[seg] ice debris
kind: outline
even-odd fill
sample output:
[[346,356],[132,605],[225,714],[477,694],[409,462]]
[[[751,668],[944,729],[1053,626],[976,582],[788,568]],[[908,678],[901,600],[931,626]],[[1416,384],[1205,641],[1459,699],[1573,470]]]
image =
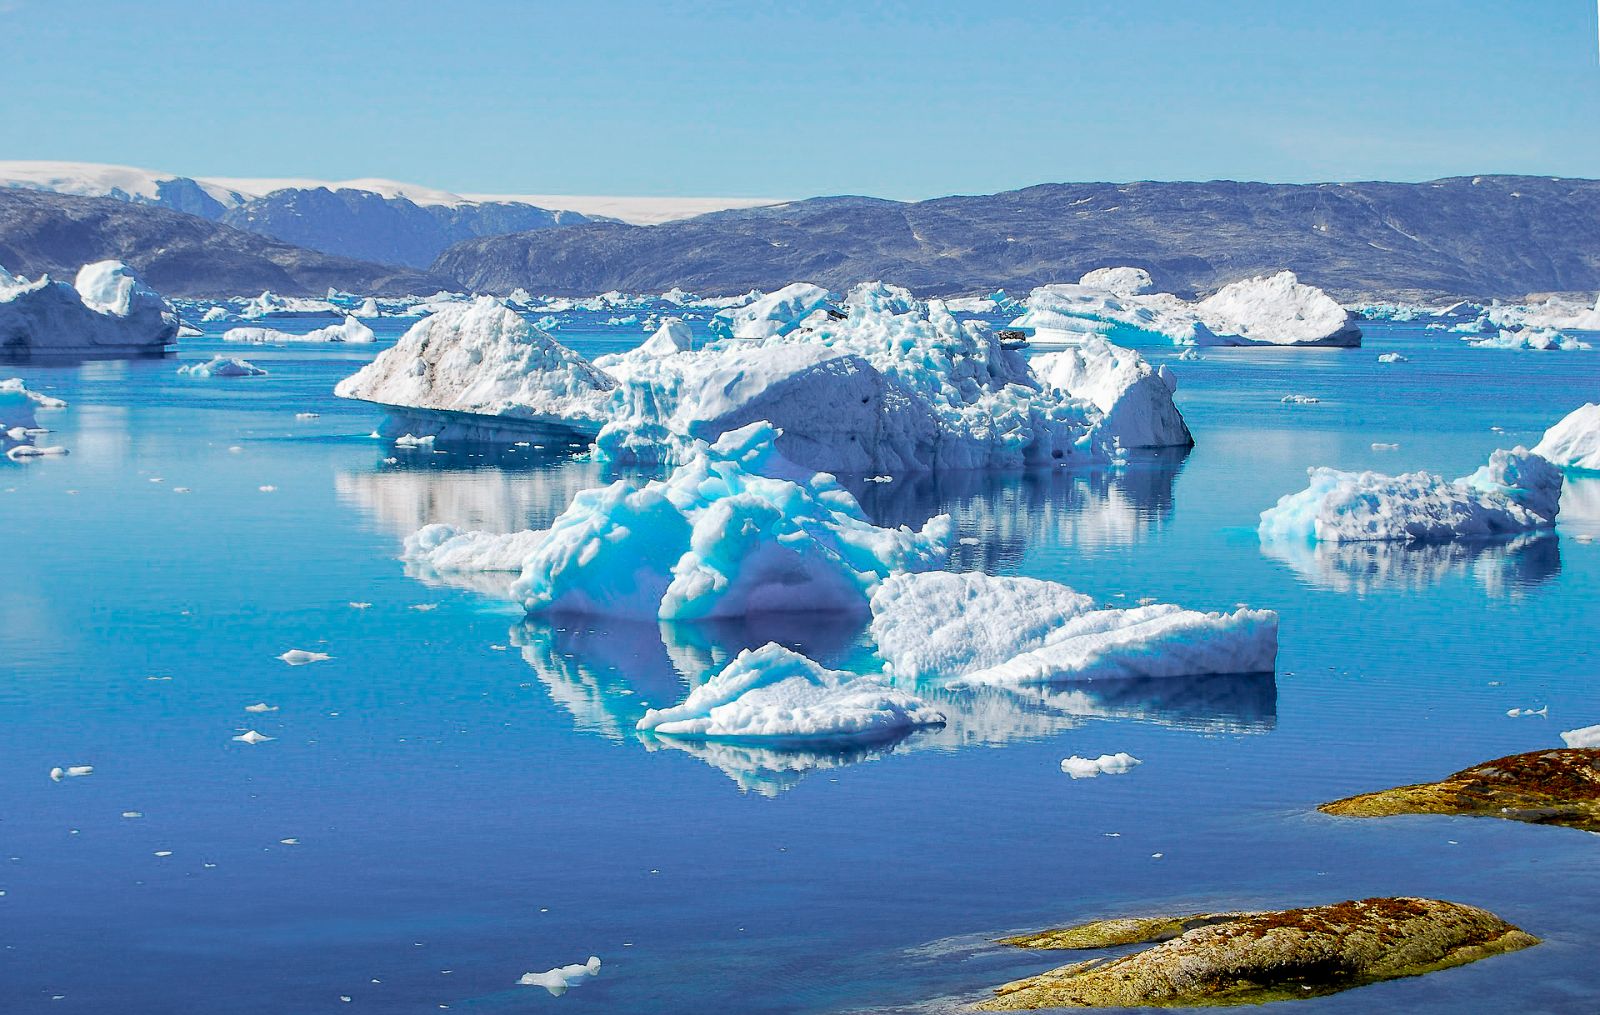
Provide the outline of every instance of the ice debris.
[[592,955],[586,963],[577,963],[551,969],[541,973],[528,972],[518,980],[518,985],[543,987],[553,996],[561,996],[571,988],[579,985],[598,974],[601,967],[601,959]]
[[369,327],[353,316],[346,316],[341,324],[328,326],[299,334],[261,327],[241,327],[228,330],[222,337],[223,342],[253,344],[301,344],[334,343],[368,344],[375,342],[375,333]]
[[1093,759],[1073,755],[1061,761],[1061,770],[1076,780],[1096,777],[1102,774],[1125,774],[1143,762],[1125,751],[1114,754],[1105,754]]
[[208,361],[189,364],[178,368],[177,373],[196,378],[265,376],[269,372],[242,359],[217,355]]
[[281,660],[292,666],[297,666],[332,659],[330,655],[323,653],[300,649],[291,649],[279,656]]

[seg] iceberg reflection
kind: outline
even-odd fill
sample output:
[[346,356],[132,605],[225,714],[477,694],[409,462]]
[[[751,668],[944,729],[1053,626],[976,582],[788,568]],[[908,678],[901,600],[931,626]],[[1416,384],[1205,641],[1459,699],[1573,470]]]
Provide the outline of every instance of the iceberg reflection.
[[1554,578],[1562,568],[1558,538],[1551,532],[1528,533],[1509,540],[1415,544],[1380,541],[1334,543],[1267,540],[1262,543],[1263,552],[1290,567],[1310,584],[1342,593],[1365,594],[1380,591],[1420,591],[1452,579],[1468,578],[1492,598],[1516,595]]

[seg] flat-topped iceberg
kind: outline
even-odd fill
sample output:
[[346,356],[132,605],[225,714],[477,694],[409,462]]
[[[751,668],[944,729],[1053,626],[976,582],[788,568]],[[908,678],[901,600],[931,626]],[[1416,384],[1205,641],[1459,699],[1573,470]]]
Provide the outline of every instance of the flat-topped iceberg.
[[1222,345],[1322,346],[1359,347],[1362,333],[1347,311],[1322,290],[1300,282],[1292,271],[1282,271],[1275,275],[1255,277],[1229,284],[1194,307],[1199,317]]
[[1488,463],[1469,476],[1451,482],[1423,471],[1393,477],[1370,471],[1357,473],[1319,467],[1308,470],[1311,481],[1307,489],[1281,498],[1275,507],[1262,512],[1259,530],[1262,541],[1335,542],[1390,540],[1425,542],[1498,537],[1554,526],[1562,485],[1562,473],[1545,458],[1520,447],[1510,451],[1495,450]]
[[266,376],[267,371],[244,360],[218,355],[208,361],[179,366],[177,374],[203,379],[216,377],[220,378]]
[[164,299],[141,281],[132,268],[120,261],[101,261],[83,266],[72,286],[44,276],[33,282],[0,269],[0,358],[161,355],[176,337],[180,321]]
[[[1220,344],[1190,305],[1173,295],[1118,291],[1090,284],[1087,280],[1098,273],[1092,272],[1079,284],[1055,284],[1035,288],[1028,297],[1025,312],[1007,325],[1008,330],[1018,331],[1029,337],[1030,346],[1049,350],[1080,342],[1087,336],[1099,336],[1115,342],[1140,342],[1161,341],[1181,345]],[[1130,280],[1115,277],[1100,279],[1127,291],[1133,284]],[[1134,271],[1138,269],[1101,269],[1105,271]]]
[[945,716],[918,697],[876,678],[828,669],[791,650],[772,643],[742,652],[721,671],[693,690],[679,705],[646,711],[636,728],[663,736],[715,739],[753,739],[804,742],[833,741],[866,741],[890,739],[916,727],[944,723]]
[[233,343],[266,344],[323,343],[344,343],[365,344],[375,342],[375,333],[369,327],[353,316],[347,316],[340,324],[328,326],[299,334],[261,327],[244,327],[229,329],[222,337],[223,341]]
[[[502,303],[488,296],[469,303],[451,303],[411,327],[396,344],[335,387],[335,395],[409,409],[494,418],[511,421],[556,423],[596,431],[607,416],[607,406],[615,381]],[[467,436],[484,423],[468,418],[454,423],[442,421],[437,428],[440,435],[450,435],[452,426]],[[404,428],[383,435],[397,436]]]
[[948,557],[953,526],[948,515],[932,519],[921,531],[873,526],[852,496],[831,475],[810,473],[785,460],[774,448],[778,433],[767,423],[757,423],[723,435],[663,480],[635,486],[623,481],[580,493],[547,531],[491,535],[429,525],[407,540],[405,558],[424,567],[518,572],[508,591],[531,613],[552,612],[679,620],[698,620],[787,611],[864,611],[873,588],[891,572],[935,568]]
[[1575,410],[1545,432],[1532,451],[1563,469],[1587,472],[1600,472],[1600,403],[1589,403]]
[[1274,668],[1277,648],[1277,615],[1271,611],[1240,609],[1230,613],[1203,613],[1164,603],[1127,609],[1100,609],[1091,598],[1052,581],[941,571],[888,576],[873,594],[871,630],[880,654],[896,681],[920,680],[950,683],[1018,685],[1134,677],[1179,677],[1211,674],[1265,672]]

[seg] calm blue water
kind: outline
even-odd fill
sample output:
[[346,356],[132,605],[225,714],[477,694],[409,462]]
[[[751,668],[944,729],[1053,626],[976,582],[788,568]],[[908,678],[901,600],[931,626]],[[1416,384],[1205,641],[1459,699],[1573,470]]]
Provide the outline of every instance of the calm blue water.
[[[1559,744],[1558,731],[1600,722],[1594,631],[1600,612],[1600,541],[1600,479],[1570,486],[1558,537],[1507,547],[1269,557],[1254,535],[1256,516],[1318,465],[1469,472],[1497,446],[1534,442],[1544,427],[1600,391],[1600,355],[1485,352],[1410,326],[1371,324],[1363,351],[1215,351],[1181,364],[1179,400],[1200,444],[1186,459],[1105,471],[864,484],[863,501],[882,522],[915,522],[947,509],[961,521],[963,566],[1056,579],[1115,602],[1150,596],[1211,609],[1245,602],[1283,615],[1277,676],[1118,684],[945,700],[951,726],[853,755],[785,754],[640,741],[632,721],[743,644],[776,636],[837,664],[865,664],[860,631],[807,617],[774,632],[529,623],[491,596],[409,578],[395,557],[403,535],[432,520],[504,529],[544,525],[601,471],[558,448],[481,455],[401,453],[367,438],[377,416],[328,394],[373,349],[226,349],[272,371],[266,379],[189,381],[168,361],[0,370],[72,402],[48,418],[71,457],[0,467],[6,581],[0,584],[0,1011],[157,1013],[531,1011],[783,1013],[958,1010],[997,984],[1062,962],[988,946],[1000,933],[1125,912],[1304,905],[1377,894],[1427,894],[1486,906],[1546,939],[1542,947],[1443,973],[1303,1003],[1306,1011],[1596,1011],[1600,1005],[1592,952],[1600,933],[1594,837],[1488,819],[1337,820],[1314,813],[1317,802],[1370,788],[1433,778],[1490,757]],[[1062,757],[1124,750],[1145,760],[1131,775],[1073,782],[1058,770]],[[603,974],[558,999],[516,978],[596,955]],[[589,355],[638,342],[637,327],[560,333]],[[328,652],[333,660],[292,669],[274,657],[292,647]],[[49,781],[52,766],[94,765],[92,777]],[[224,346],[196,339],[180,358],[207,358]],[[250,727],[278,739],[253,747],[230,739]],[[1549,706],[1548,718],[1508,718],[1508,708]],[[1315,406],[1280,405],[1290,392],[1321,397]],[[1393,348],[1410,363],[1377,364]]]

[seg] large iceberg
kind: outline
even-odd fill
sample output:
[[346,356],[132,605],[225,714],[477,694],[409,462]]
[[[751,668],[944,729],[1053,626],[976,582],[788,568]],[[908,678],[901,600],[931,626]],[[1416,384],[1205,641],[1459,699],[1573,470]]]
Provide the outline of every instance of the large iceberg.
[[1104,414],[1100,424],[1123,448],[1192,447],[1194,439],[1172,398],[1177,386],[1176,375],[1168,368],[1153,369],[1138,353],[1115,345],[1097,336],[1088,336],[1079,344],[1035,358],[1031,366],[1043,385],[1089,401]]
[[1229,284],[1195,306],[1196,313],[1215,336],[1217,344],[1228,345],[1325,346],[1352,347],[1360,345],[1361,331],[1348,312],[1321,289],[1301,283],[1292,271],[1283,271],[1271,276],[1259,276]]
[[365,344],[375,342],[375,333],[369,327],[353,316],[347,316],[339,325],[331,325],[302,334],[290,333],[262,327],[244,327],[229,329],[222,337],[223,341],[233,343],[265,344],[326,343],[344,343]]
[[1275,507],[1262,512],[1259,530],[1262,541],[1311,542],[1344,542],[1376,540],[1427,542],[1496,537],[1552,527],[1558,514],[1562,473],[1544,458],[1520,447],[1511,451],[1495,450],[1488,463],[1467,477],[1451,481],[1421,471],[1393,477],[1369,471],[1356,473],[1321,467],[1308,469],[1311,481],[1306,490],[1282,497]]
[[1532,451],[1563,469],[1588,472],[1600,472],[1600,403],[1589,403],[1575,410],[1545,432]]
[[1277,647],[1277,615],[1271,611],[1239,609],[1231,613],[1203,613],[1164,603],[1125,609],[1098,608],[1092,599],[1058,583],[1035,579],[942,572],[893,575],[884,580],[873,595],[871,632],[893,678],[951,683],[1018,685],[1135,677],[1180,677],[1210,674],[1265,672],[1274,669]]
[[[1041,349],[1059,348],[1082,341],[1086,336],[1099,336],[1115,342],[1170,342],[1177,345],[1220,344],[1191,306],[1172,294],[1145,294],[1128,291],[1135,283],[1121,277],[1101,277],[1097,281],[1118,287],[1119,291],[1093,284],[1089,280],[1099,274],[1091,271],[1079,284],[1053,284],[1034,289],[1026,301],[1026,311],[1006,327],[1028,337],[1030,346]],[[1100,269],[1109,272],[1139,271],[1135,269]]]
[[179,319],[160,295],[144,284],[130,267],[119,261],[101,261],[81,267],[72,286],[45,276],[33,282],[0,269],[0,359],[21,359],[39,356],[63,357],[161,355],[176,338]]
[[663,480],[637,487],[623,481],[581,493],[547,531],[491,535],[429,525],[407,540],[405,555],[412,563],[434,569],[475,569],[518,573],[508,592],[531,613],[563,612],[678,620],[698,620],[787,611],[864,611],[874,587],[891,572],[937,567],[948,557],[953,527],[948,515],[933,519],[920,530],[879,528],[869,521],[854,498],[830,475],[809,473],[785,460],[775,449],[777,433],[768,423],[757,423],[723,435]]
[[944,723],[945,716],[914,695],[876,678],[826,669],[809,658],[771,642],[761,648],[743,651],[720,672],[693,690],[679,705],[646,711],[636,728],[664,736],[712,739],[753,739],[803,742],[888,740],[916,727]]
[[[450,303],[411,327],[394,346],[382,352],[369,364],[337,385],[334,394],[436,416],[438,436],[478,437],[493,424],[552,425],[593,434],[605,420],[614,380],[496,299],[484,297],[470,303]],[[395,436],[412,428],[401,418],[385,436]]]

